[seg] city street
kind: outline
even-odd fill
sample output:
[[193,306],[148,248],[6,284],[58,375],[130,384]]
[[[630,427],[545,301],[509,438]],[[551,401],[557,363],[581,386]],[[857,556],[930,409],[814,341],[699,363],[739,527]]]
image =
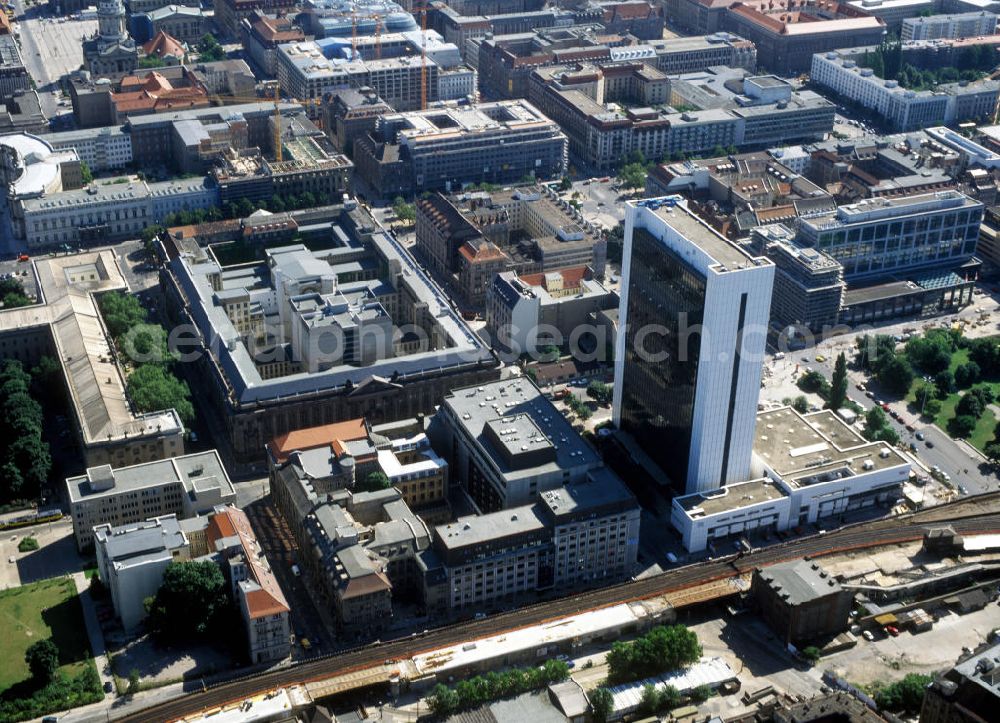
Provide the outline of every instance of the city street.
[[17,19],[21,26],[21,43],[24,64],[36,84],[43,112],[50,119],[61,114],[72,113],[69,105],[61,106],[55,92],[59,90],[61,77],[80,68],[83,59],[81,40],[97,31],[97,20],[73,20],[60,16],[51,16],[47,5],[39,5],[25,9],[24,0],[13,0]]
[[[877,383],[871,382],[869,386],[878,402],[885,402],[901,416],[902,423],[891,418],[887,419],[899,434],[902,442],[907,445],[912,442],[918,447],[915,456],[926,472],[935,465],[949,475],[956,486],[964,485],[970,495],[998,489],[1000,482],[978,453],[963,442],[957,442],[935,425],[926,423],[901,400],[894,400],[879,389]],[[778,402],[784,397],[802,394],[793,386],[788,386],[797,368],[800,372],[809,367],[831,379],[837,354],[845,352],[850,364],[856,351],[855,340],[860,333],[900,335],[905,329],[931,327],[961,319],[972,321],[984,313],[996,314],[998,307],[997,299],[989,294],[977,295],[973,304],[956,314],[926,319],[909,319],[882,326],[832,338],[807,349],[788,352],[784,359],[767,362],[773,376],[766,380],[761,396],[762,401]],[[867,410],[876,403],[856,387],[859,382],[869,382],[863,374],[849,367],[848,397]],[[984,326],[966,326],[969,337],[996,334],[996,325],[992,322]],[[913,433],[905,429],[906,422],[915,427]],[[915,436],[919,432],[927,438],[921,442]],[[825,357],[824,361],[816,361],[817,356]]]

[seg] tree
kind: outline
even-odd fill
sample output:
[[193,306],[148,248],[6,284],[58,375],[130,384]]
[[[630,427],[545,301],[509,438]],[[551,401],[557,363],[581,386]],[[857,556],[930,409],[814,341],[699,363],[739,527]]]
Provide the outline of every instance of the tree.
[[607,688],[601,687],[590,692],[589,696],[589,700],[595,721],[599,723],[605,723],[610,716],[613,710],[613,696]]
[[222,60],[226,58],[225,51],[212,34],[205,34],[198,42],[197,47],[199,55],[199,60],[207,62]]
[[362,482],[357,485],[357,491],[368,492],[381,490],[389,488],[391,483],[388,477],[380,470],[376,470],[369,473]]
[[133,695],[140,691],[140,676],[137,669],[134,668],[130,670],[128,677],[128,686],[125,692],[129,695]]
[[14,308],[26,306],[32,303],[27,297],[24,292],[24,288],[18,279],[13,277],[6,279],[0,279],[0,300],[2,300],[4,308]]
[[809,403],[806,397],[802,395],[798,395],[792,402],[791,405],[793,409],[801,414],[805,414],[809,408]]
[[408,223],[415,221],[415,208],[413,204],[408,204],[403,197],[399,196],[394,199],[392,208],[393,212],[399,220]]
[[979,381],[981,377],[981,370],[978,364],[972,360],[956,367],[954,374],[954,383],[959,388],[966,388]]
[[923,700],[925,688],[932,682],[931,676],[912,673],[906,675],[903,679],[894,683],[884,686],[877,690],[874,696],[876,703],[880,709],[892,712],[907,712],[914,713],[920,710]]
[[560,180],[559,187],[560,191],[566,192],[572,189],[572,183],[571,179],[567,176],[563,176]]
[[830,392],[830,384],[822,373],[811,369],[800,376],[797,385],[802,391],[815,393],[824,398],[828,397]]
[[98,297],[98,304],[104,323],[113,339],[117,339],[133,327],[144,322],[146,318],[146,312],[136,296],[113,290]]
[[971,393],[967,393],[960,398],[956,408],[956,415],[967,415],[977,419],[983,414],[984,407],[979,397]]
[[821,657],[821,650],[815,646],[807,646],[801,650],[802,657],[809,663],[814,665]]
[[600,404],[606,404],[611,402],[613,395],[613,387],[603,382],[596,380],[589,382],[586,391],[588,396],[596,401]]
[[660,706],[660,696],[655,686],[651,684],[645,684],[643,688],[638,709],[638,714],[644,717],[654,716],[659,712]]
[[644,187],[647,173],[645,166],[637,163],[631,163],[623,166],[619,173],[619,178],[625,187],[634,189]]
[[948,368],[954,348],[954,342],[948,333],[943,330],[931,330],[922,336],[917,336],[909,340],[906,345],[906,355],[912,364],[928,374],[935,374]]
[[908,361],[900,356],[895,356],[890,360],[881,364],[877,376],[879,383],[891,393],[900,397],[904,396],[911,387],[915,375]]
[[34,681],[40,685],[47,685],[54,677],[59,664],[59,652],[57,646],[49,639],[37,641],[27,648],[25,655],[25,659]]
[[80,164],[81,176],[83,185],[88,185],[93,182],[93,175],[91,170],[88,164],[81,160]]
[[995,466],[1000,465],[1000,442],[995,441],[986,445],[983,451],[988,460]]
[[960,438],[966,438],[970,436],[975,429],[977,422],[977,418],[970,415],[958,415],[949,422],[949,432],[953,437]]
[[870,374],[875,372],[880,361],[886,357],[891,357],[895,355],[895,342],[892,336],[886,335],[870,335],[866,334],[856,340],[855,344],[858,350],[854,360],[862,370]]
[[174,408],[184,422],[190,422],[194,417],[194,409],[190,399],[191,393],[187,383],[177,378],[161,365],[155,364],[144,364],[133,371],[129,376],[127,382],[128,395],[136,409],[142,413]]
[[942,409],[942,402],[937,399],[929,399],[923,406],[923,416],[929,419],[934,419],[939,415]]
[[873,441],[878,438],[879,432],[884,429],[892,429],[888,425],[886,414],[880,406],[874,406],[865,413],[865,423],[864,436],[868,439]]
[[607,656],[608,671],[608,681],[616,683],[645,678],[695,662],[701,657],[702,649],[695,633],[683,625],[655,626],[648,633],[629,643],[615,642]]
[[455,690],[443,684],[438,684],[432,690],[428,699],[428,703],[433,713],[442,718],[450,715],[459,709],[459,697]]
[[210,561],[172,563],[165,569],[161,585],[147,607],[149,628],[160,639],[166,642],[194,641],[228,636],[230,630],[227,618],[231,613],[231,604],[227,594],[226,582],[218,565]]
[[837,410],[843,406],[847,399],[848,382],[846,356],[843,352],[838,355],[836,360],[832,379],[830,385],[830,389],[826,407],[830,409]]
[[691,690],[689,694],[693,702],[700,703],[711,697],[712,690],[708,685],[702,684]]
[[954,391],[956,386],[954,376],[951,371],[946,369],[938,373],[934,377],[934,383],[937,390],[937,395],[939,399],[944,399]]

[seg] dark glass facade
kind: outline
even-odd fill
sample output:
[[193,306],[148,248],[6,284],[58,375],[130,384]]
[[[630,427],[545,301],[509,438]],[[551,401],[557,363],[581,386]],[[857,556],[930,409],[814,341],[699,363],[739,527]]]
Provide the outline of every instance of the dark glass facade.
[[625,335],[623,378],[614,380],[621,385],[621,428],[631,434],[642,448],[670,476],[675,492],[683,494],[686,485],[701,336],[698,332],[703,321],[706,288],[705,279],[645,229],[635,228],[633,235]]

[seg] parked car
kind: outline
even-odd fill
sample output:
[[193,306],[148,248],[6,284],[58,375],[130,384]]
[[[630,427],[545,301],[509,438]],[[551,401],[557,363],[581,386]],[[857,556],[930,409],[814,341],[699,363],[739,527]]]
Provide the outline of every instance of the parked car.
[[886,632],[893,637],[898,637],[899,631],[895,626],[891,625],[887,625],[885,628]]
[[874,641],[875,637],[871,630],[864,630],[862,634],[865,640],[870,641]]

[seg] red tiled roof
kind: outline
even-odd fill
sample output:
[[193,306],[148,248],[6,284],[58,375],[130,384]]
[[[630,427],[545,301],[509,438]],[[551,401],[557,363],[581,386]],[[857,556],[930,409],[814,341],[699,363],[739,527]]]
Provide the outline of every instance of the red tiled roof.
[[[565,288],[574,288],[580,286],[582,280],[586,277],[587,266],[579,266],[561,269],[557,271],[547,273],[557,273],[562,276]],[[530,286],[544,286],[546,273],[536,273],[524,275],[519,277],[521,281]]]
[[260,586],[259,590],[249,591],[246,595],[246,603],[249,616],[253,619],[274,615],[289,611],[289,606],[273,573],[266,564],[259,547],[249,519],[243,511],[234,507],[227,507],[224,511],[215,513],[211,518],[207,534],[210,542],[214,545],[213,533],[213,524],[215,533],[232,533],[221,535],[224,537],[239,536],[251,577]]
[[303,451],[330,445],[337,452],[336,444],[346,442],[364,439],[369,435],[364,418],[359,418],[342,422],[297,430],[279,436],[273,439],[269,446],[272,454],[279,463],[285,462],[292,451]]
[[154,56],[158,58],[163,58],[167,56],[173,56],[183,60],[185,53],[185,49],[183,45],[180,41],[160,29],[147,43],[143,44],[142,49],[146,56]]

